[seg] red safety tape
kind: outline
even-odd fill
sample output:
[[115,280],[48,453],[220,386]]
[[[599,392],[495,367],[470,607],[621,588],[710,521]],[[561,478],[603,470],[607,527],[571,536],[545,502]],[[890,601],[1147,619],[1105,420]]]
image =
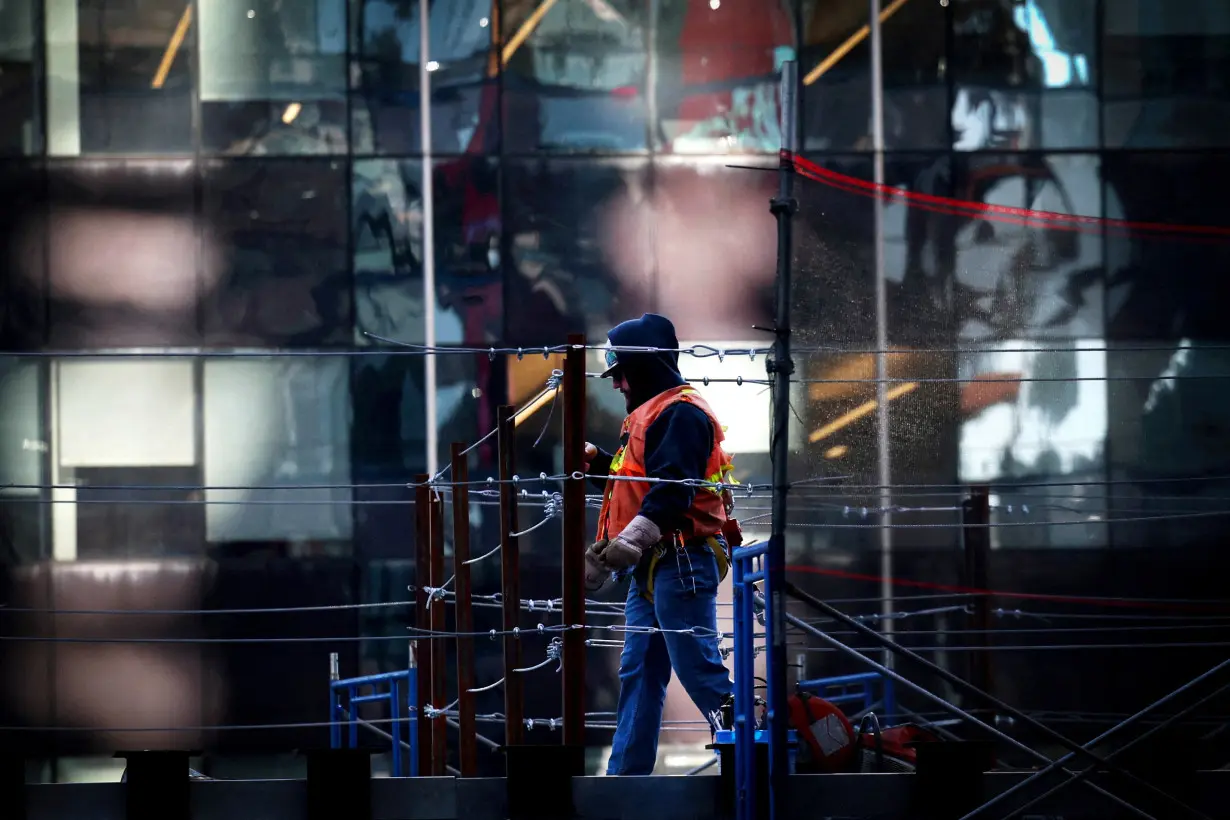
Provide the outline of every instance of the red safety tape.
[[1120,231],[1136,235],[1143,233],[1157,234],[1187,241],[1224,241],[1230,237],[1230,227],[1132,221],[1035,210],[970,201],[909,191],[887,185],[882,185],[827,169],[803,157],[782,150],[780,157],[782,162],[791,165],[799,175],[845,192],[863,196],[904,199],[910,207],[951,216],[976,216],[986,220],[1058,230],[1082,232]]

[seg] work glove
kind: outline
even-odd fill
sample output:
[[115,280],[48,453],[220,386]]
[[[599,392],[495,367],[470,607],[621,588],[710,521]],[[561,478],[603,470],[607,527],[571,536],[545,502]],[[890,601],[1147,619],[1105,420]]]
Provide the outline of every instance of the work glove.
[[590,593],[595,593],[602,589],[610,578],[612,572],[602,561],[602,553],[608,547],[608,539],[603,539],[588,547],[585,556],[585,590]]
[[638,515],[610,542],[600,556],[603,563],[611,569],[617,571],[634,567],[639,563],[644,551],[658,544],[661,539],[661,532],[657,525],[644,516]]

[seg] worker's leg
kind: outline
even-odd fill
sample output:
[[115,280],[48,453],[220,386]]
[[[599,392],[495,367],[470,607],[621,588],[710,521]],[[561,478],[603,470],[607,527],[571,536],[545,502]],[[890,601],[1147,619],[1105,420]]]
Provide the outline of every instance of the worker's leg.
[[[716,728],[721,705],[733,690],[730,672],[723,664],[718,646],[716,605],[719,579],[717,562],[712,552],[691,550],[667,556],[660,562],[655,582],[655,611],[664,636],[674,670],[692,700],[712,726]],[[684,634],[679,630],[696,630]]]
[[[617,710],[616,727],[607,773],[611,775],[648,775],[652,773],[656,760],[659,735],[667,687],[671,677],[671,662],[662,634],[638,630],[624,633],[624,643],[620,663],[620,692]],[[639,583],[634,580],[630,586],[626,607],[625,620],[627,626],[648,628],[657,627],[653,604],[642,597]]]

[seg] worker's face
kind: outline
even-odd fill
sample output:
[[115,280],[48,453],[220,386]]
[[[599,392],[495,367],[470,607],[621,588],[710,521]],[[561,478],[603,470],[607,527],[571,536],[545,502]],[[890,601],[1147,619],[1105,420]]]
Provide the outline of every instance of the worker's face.
[[615,389],[622,393],[625,399],[625,404],[627,412],[632,412],[632,406],[631,389],[624,375],[621,371],[616,371],[612,376],[612,384]]

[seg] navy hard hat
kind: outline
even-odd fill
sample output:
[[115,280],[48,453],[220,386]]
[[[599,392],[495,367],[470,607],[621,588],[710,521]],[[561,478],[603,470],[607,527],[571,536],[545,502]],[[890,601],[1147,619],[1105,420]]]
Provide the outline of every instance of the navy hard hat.
[[600,377],[608,378],[619,368],[621,351],[616,348],[646,348],[642,351],[622,351],[623,356],[655,355],[664,359],[676,372],[678,367],[678,343],[674,326],[665,316],[646,312],[639,318],[623,322],[611,329],[608,335],[609,348],[605,350],[605,368]]

